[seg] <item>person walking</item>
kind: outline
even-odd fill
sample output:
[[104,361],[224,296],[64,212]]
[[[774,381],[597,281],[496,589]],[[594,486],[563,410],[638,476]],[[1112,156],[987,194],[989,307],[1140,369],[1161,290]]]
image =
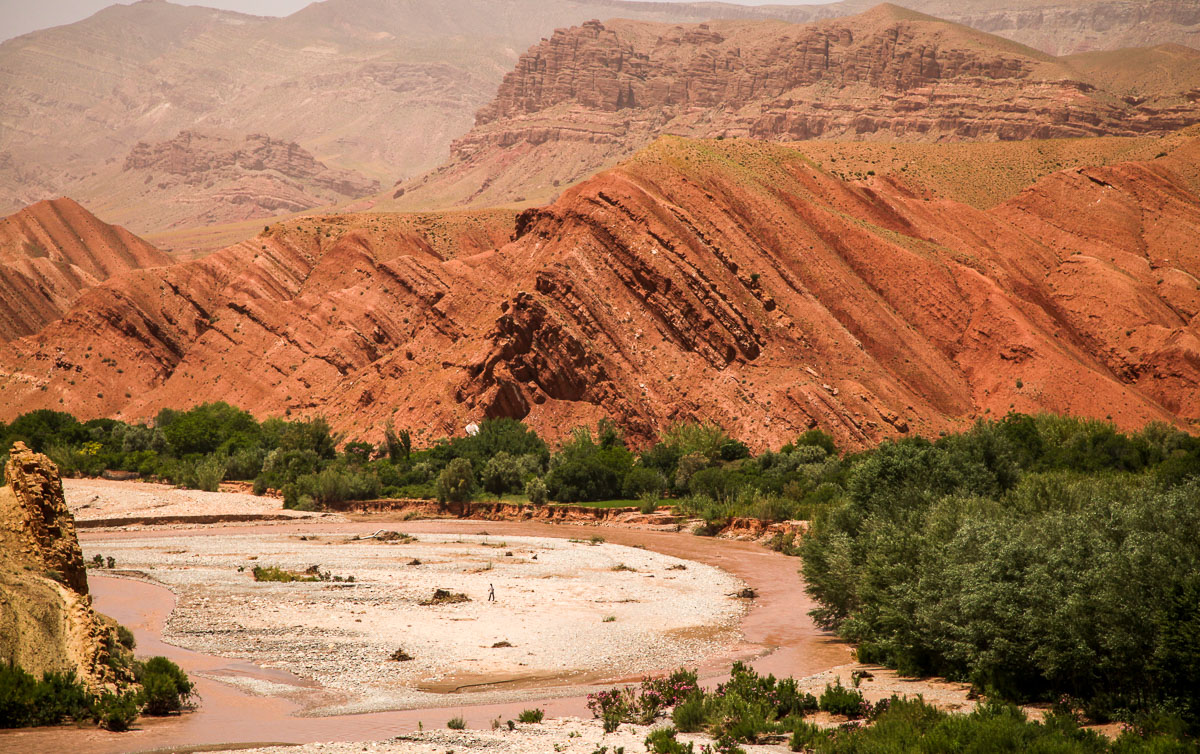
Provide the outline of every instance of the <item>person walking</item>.
[[495,602],[495,592],[493,584],[489,583],[489,587],[488,600],[490,602]]

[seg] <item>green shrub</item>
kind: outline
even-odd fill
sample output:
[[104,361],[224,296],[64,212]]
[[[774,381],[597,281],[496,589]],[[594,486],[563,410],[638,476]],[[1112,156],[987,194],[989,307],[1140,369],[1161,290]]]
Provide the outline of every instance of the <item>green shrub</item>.
[[854,689],[848,689],[842,686],[839,678],[834,686],[827,684],[819,700],[819,709],[834,715],[841,715],[854,719],[863,716],[865,700],[861,693]]
[[515,458],[505,451],[501,451],[486,462],[480,474],[480,484],[487,491],[498,495],[519,490],[522,480],[522,474],[520,466]]
[[654,754],[694,754],[694,746],[690,741],[686,746],[676,739],[676,730],[672,727],[653,729],[647,736],[644,743],[648,751]]
[[92,718],[92,701],[84,686],[71,674],[47,673],[40,682],[18,666],[8,664],[0,665],[0,728],[12,728],[55,725],[67,719],[82,720]]
[[464,502],[470,500],[474,492],[475,482],[470,461],[465,458],[454,458],[437,478],[437,491],[439,502]]
[[531,504],[538,505],[542,505],[546,503],[548,496],[547,488],[543,480],[535,477],[527,482],[525,486],[525,493]]
[[656,499],[661,496],[666,487],[666,481],[660,472],[654,469],[641,466],[632,468],[625,477],[622,487],[622,496],[627,499],[636,499],[645,494],[653,495]]
[[106,692],[95,701],[95,720],[100,727],[115,732],[122,732],[128,730],[137,718],[138,714],[137,694],[131,692],[118,695]]
[[195,694],[195,686],[180,667],[165,657],[157,656],[143,662],[135,662],[134,666],[135,678],[143,687],[140,699],[144,713],[153,716],[163,716],[178,712],[189,705]]
[[518,721],[522,723],[533,724],[538,724],[542,722],[544,717],[544,710],[538,709],[525,709],[518,715]]
[[466,720],[461,716],[457,716],[448,720],[447,725],[447,729],[458,730],[464,730],[466,727]]
[[320,580],[319,574],[302,574],[288,571],[277,566],[262,566],[256,565],[252,571],[255,582],[277,582],[281,583],[304,582],[315,582]]
[[674,708],[671,716],[674,727],[683,732],[699,732],[706,726],[710,711],[707,702],[707,697],[704,693],[697,691],[689,696]]
[[132,650],[136,648],[136,639],[132,631],[124,625],[118,625],[116,630],[119,644],[128,650]]

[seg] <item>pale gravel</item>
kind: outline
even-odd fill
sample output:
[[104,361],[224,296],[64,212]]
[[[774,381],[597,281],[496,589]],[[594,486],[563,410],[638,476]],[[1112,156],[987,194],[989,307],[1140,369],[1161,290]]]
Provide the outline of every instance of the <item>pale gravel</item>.
[[239,492],[210,492],[177,488],[164,484],[96,479],[63,479],[64,494],[68,506],[77,521],[110,519],[194,516],[263,515],[281,515],[291,519],[313,519],[342,520],[342,517],[329,514],[285,510],[278,499]]
[[[625,754],[639,754],[647,751],[643,740],[653,728],[670,724],[665,721],[656,726],[622,725],[615,733],[605,734],[599,722],[576,718],[548,720],[541,724],[518,724],[513,732],[504,727],[491,731],[473,730],[455,731],[444,729],[428,730],[383,741],[322,743],[240,750],[254,754],[409,754],[446,754],[450,752],[487,752],[491,754],[594,754],[605,746],[608,754],[615,754],[618,747],[623,747]],[[763,754],[789,751],[782,745],[760,746],[742,745],[748,754]],[[698,753],[702,744],[711,744],[711,739],[703,735],[677,734],[679,742],[695,742]]]
[[[445,705],[445,692],[459,685],[537,677],[527,689],[502,688],[469,693],[469,704],[542,697],[556,680],[564,696],[583,684],[700,663],[740,640],[739,623],[748,603],[732,596],[743,582],[716,568],[636,548],[548,538],[420,534],[417,543],[391,544],[344,534],[238,534],[191,537],[164,533],[153,538],[108,539],[85,546],[85,559],[97,554],[114,557],[122,571],[139,571],[171,589],[179,600],[163,635],[169,643],[210,654],[249,660],[262,667],[286,670],[335,692],[308,695],[309,714],[333,714]],[[250,570],[258,563],[301,571],[315,564],[337,576],[355,576],[355,583],[255,583]],[[466,593],[472,601],[455,605],[419,606],[437,588]],[[416,659],[409,662],[392,662],[387,657],[401,647]],[[220,679],[253,690],[255,679]],[[488,584],[495,584],[497,602],[487,603]],[[621,563],[634,571],[613,571]],[[515,646],[492,648],[504,640]]]

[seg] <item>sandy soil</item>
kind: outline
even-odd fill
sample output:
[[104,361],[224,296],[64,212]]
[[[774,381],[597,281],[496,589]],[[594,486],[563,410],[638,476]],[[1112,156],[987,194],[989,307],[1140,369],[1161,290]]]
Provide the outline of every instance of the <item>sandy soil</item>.
[[221,517],[279,517],[287,520],[317,518],[342,519],[334,514],[291,511],[283,509],[278,499],[243,493],[223,492],[214,493],[178,488],[161,484],[95,479],[63,479],[66,501],[78,522],[132,519],[183,519],[202,516],[217,519]]
[[[164,532],[162,536],[118,537],[85,545],[85,556],[113,556],[122,572],[138,572],[169,587],[179,598],[163,637],[171,643],[200,652],[248,660],[263,667],[284,670],[321,687],[233,673],[219,679],[252,692],[285,696],[301,703],[314,715],[445,705],[450,693],[466,704],[547,696],[546,688],[558,686],[564,695],[574,686],[633,677],[654,670],[696,664],[740,640],[738,626],[748,601],[733,596],[744,584],[720,569],[637,548],[551,538],[421,533],[415,542],[391,543],[344,534],[264,534],[191,537]],[[256,564],[302,572],[314,565],[336,577],[354,577],[355,582],[256,583],[251,573]],[[437,588],[468,595],[469,603],[421,606]],[[399,648],[415,658],[401,663],[388,659]],[[495,587],[496,602],[487,602],[489,584]]]
[[[518,724],[512,732],[502,723],[500,728],[486,731],[476,730],[455,731],[442,728],[428,730],[381,741],[345,743],[318,743],[295,746],[242,749],[253,754],[359,754],[364,751],[373,754],[444,754],[463,751],[486,751],[490,754],[545,754],[549,752],[563,752],[567,754],[594,754],[603,747],[614,754],[622,747],[627,754],[645,752],[644,739],[654,726],[622,725],[615,733],[605,734],[597,721],[574,718],[560,718],[537,724]],[[760,746],[742,745],[748,754],[789,751],[782,745]],[[681,742],[695,742],[697,751],[702,744],[711,743],[711,739],[703,735],[677,734]],[[657,728],[670,724],[664,720]]]

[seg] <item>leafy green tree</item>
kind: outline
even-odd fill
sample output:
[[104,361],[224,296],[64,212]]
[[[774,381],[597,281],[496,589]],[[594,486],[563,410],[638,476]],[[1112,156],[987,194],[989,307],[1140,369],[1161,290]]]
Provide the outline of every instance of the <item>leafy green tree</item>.
[[497,495],[515,491],[521,488],[522,478],[522,470],[516,459],[506,451],[500,451],[485,464],[480,474],[480,483],[485,490]]
[[454,458],[449,463],[437,478],[437,489],[438,499],[443,502],[464,502],[470,500],[474,492],[475,481],[470,460],[463,458]]

